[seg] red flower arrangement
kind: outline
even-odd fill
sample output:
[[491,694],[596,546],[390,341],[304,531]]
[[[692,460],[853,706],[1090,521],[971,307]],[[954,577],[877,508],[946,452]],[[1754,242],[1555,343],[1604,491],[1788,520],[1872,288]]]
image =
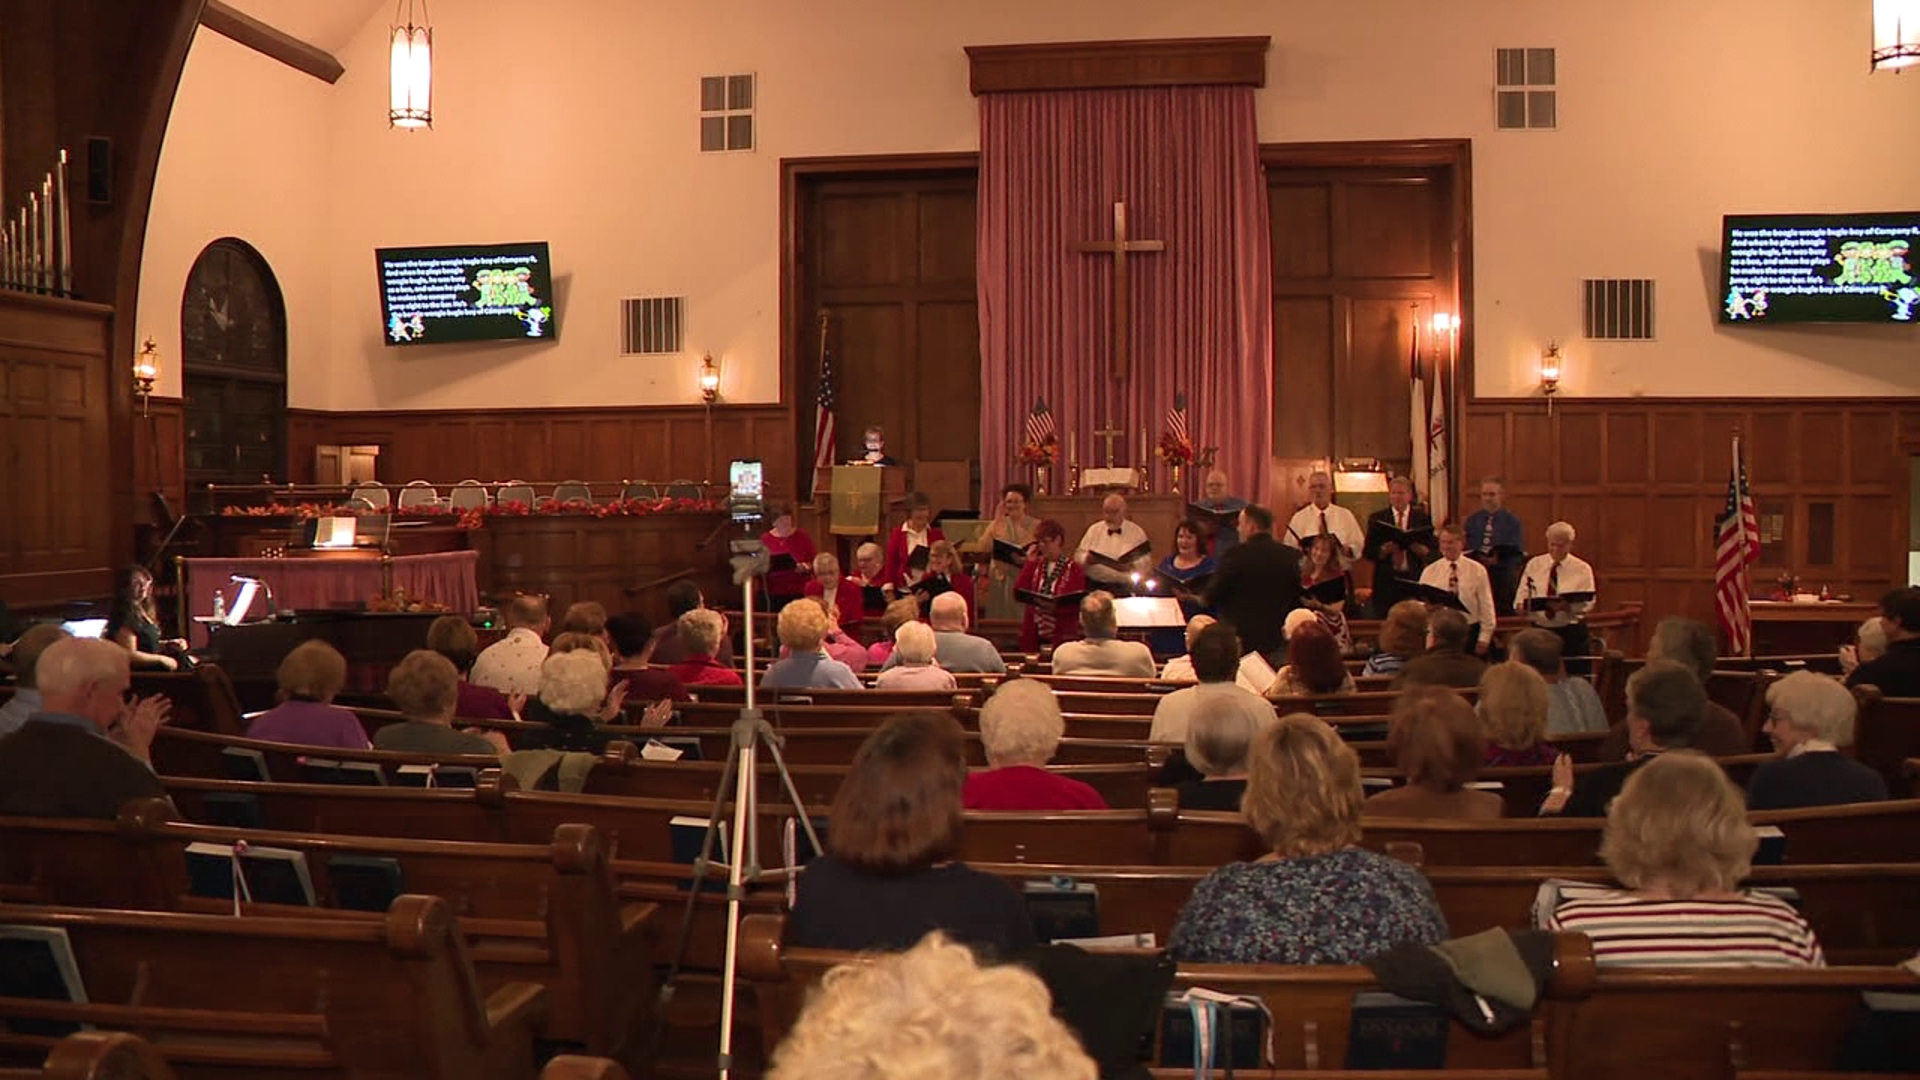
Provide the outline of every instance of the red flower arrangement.
[[1022,463],[1043,468],[1051,465],[1057,456],[1058,444],[1056,439],[1050,437],[1044,441],[1027,441],[1018,454]]
[[1157,456],[1174,465],[1190,465],[1195,457],[1195,448],[1189,439],[1183,438],[1169,429],[1161,434],[1156,449]]
[[[574,499],[564,503],[544,500],[532,505],[519,501],[498,502],[485,508],[453,508],[445,505],[410,507],[394,515],[400,517],[451,518],[459,529],[471,531],[483,527],[486,517],[511,517],[579,515],[603,518],[620,517],[640,517],[663,513],[715,511],[725,508],[718,500],[683,498],[631,499],[602,503]],[[331,506],[314,503],[285,504],[271,503],[263,505],[222,507],[221,514],[226,517],[287,518],[304,519],[339,516],[378,516],[377,512],[345,505]]]

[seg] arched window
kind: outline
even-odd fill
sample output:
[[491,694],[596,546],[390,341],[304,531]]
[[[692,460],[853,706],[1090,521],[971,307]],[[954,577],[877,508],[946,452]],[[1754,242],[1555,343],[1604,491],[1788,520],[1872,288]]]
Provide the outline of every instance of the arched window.
[[201,251],[188,276],[181,309],[181,356],[186,425],[185,446],[187,479],[190,485],[209,483],[254,483],[285,478],[287,350],[285,310],[280,289],[265,259],[248,243],[229,237],[216,240]]

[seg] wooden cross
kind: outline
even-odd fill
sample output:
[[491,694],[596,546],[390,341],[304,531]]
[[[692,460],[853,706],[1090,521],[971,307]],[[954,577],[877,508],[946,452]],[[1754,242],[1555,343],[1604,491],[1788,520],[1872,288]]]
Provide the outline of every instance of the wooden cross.
[[1128,433],[1124,430],[1111,427],[1096,430],[1092,433],[1106,443],[1106,456],[1105,467],[1110,469],[1115,467],[1115,458],[1113,444],[1115,439],[1123,437]]
[[[1126,203],[1117,200],[1113,205],[1114,238],[1109,241],[1088,241],[1080,243],[1077,248],[1081,253],[1112,255],[1114,266],[1112,281],[1112,356],[1109,375],[1116,381],[1125,379],[1129,348],[1129,297],[1128,254],[1134,252],[1160,252],[1165,250],[1165,242],[1156,240],[1128,240]],[[1109,466],[1111,466],[1111,442],[1109,438]]]

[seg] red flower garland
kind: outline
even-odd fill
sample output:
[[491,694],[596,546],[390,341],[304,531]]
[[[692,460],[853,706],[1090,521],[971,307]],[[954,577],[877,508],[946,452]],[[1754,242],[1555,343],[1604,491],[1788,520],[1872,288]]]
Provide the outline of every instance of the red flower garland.
[[[651,516],[655,514],[712,511],[724,509],[724,504],[716,500],[679,497],[652,499],[627,499],[604,503],[576,500],[559,502],[549,499],[530,505],[521,501],[498,502],[484,508],[454,508],[443,505],[411,507],[393,514],[397,517],[450,518],[458,528],[469,531],[482,528],[487,517],[566,516],[575,515],[603,518]],[[271,503],[263,505],[222,507],[221,515],[225,517],[276,518],[305,519],[340,516],[381,516],[379,512],[345,505],[326,505],[310,502],[294,504]]]

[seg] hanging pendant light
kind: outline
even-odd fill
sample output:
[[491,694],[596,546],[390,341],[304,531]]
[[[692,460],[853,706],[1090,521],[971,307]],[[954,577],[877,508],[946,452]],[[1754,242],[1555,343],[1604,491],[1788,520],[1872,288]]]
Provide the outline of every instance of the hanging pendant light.
[[1920,0],[1874,0],[1874,41],[1871,59],[1873,71],[1898,71],[1920,65]]
[[[390,127],[409,129],[431,128],[432,38],[424,0],[420,4],[421,23],[414,22],[414,0],[401,0],[396,6],[395,23],[391,35],[390,88]],[[400,21],[404,7],[405,21]]]

